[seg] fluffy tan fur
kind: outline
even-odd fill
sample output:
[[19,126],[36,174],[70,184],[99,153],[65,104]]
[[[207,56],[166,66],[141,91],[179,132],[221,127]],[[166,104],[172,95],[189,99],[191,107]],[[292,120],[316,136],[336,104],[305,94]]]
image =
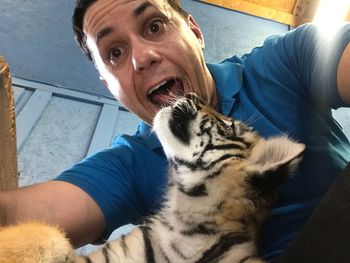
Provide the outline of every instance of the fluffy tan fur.
[[73,251],[72,247],[62,231],[57,227],[48,225],[41,223],[32,222],[1,228],[0,229],[0,263],[42,263],[50,262],[54,263],[73,262]]
[[128,235],[109,243],[101,250],[87,256],[73,256],[73,251],[63,232],[54,227],[43,224],[32,223],[0,229],[0,263],[17,263],[108,262],[131,263],[162,262],[181,262],[185,263],[204,262],[236,263],[240,262],[253,263],[262,263],[256,252],[256,244],[258,229],[265,218],[274,199],[277,187],[296,167],[306,146],[292,141],[285,136],[265,139],[252,129],[240,122],[229,119],[197,101],[184,98],[179,100],[175,106],[166,108],[159,112],[155,118],[154,129],[160,139],[169,160],[169,184],[165,203],[160,212],[146,221],[145,225],[136,228]]

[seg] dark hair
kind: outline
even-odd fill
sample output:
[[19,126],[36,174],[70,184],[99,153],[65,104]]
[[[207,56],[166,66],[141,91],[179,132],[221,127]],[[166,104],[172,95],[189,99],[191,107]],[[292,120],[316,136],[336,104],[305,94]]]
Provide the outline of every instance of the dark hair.
[[[75,37],[76,41],[79,45],[81,48],[83,52],[89,59],[89,60],[93,61],[92,55],[86,43],[86,36],[83,30],[83,21],[85,13],[89,6],[90,6],[98,0],[77,0],[74,11],[72,16],[72,20],[73,30]],[[180,0],[166,0],[172,8],[182,16],[182,17],[187,18],[189,14],[184,10],[182,8],[180,2]]]

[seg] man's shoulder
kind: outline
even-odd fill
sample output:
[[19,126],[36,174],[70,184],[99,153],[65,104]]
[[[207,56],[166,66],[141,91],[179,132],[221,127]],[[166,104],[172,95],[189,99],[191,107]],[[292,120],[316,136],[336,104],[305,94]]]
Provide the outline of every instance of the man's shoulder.
[[156,136],[153,132],[151,127],[149,125],[142,121],[143,122],[140,122],[137,128],[135,133],[131,135],[125,134],[118,134],[112,141],[112,145],[111,143],[112,148],[119,148],[140,149],[144,148],[146,149],[150,149],[152,150],[161,147],[160,143]]

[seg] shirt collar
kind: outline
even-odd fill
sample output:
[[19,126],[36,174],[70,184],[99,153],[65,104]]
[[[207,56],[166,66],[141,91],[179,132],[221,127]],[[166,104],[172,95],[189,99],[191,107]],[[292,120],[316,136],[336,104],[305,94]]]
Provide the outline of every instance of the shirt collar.
[[[233,61],[235,57],[217,64],[211,63],[207,63],[208,68],[215,82],[219,97],[220,109],[221,113],[227,116],[231,113],[233,107],[236,100],[234,96],[238,93],[241,88],[242,84],[243,73],[243,69],[242,65]],[[150,126],[143,121],[139,125],[135,136],[140,136],[150,149],[154,150],[161,147],[161,145],[155,134]]]
[[227,116],[231,113],[233,106],[236,100],[235,96],[239,91],[241,89],[243,76],[243,69],[242,65],[228,60],[226,60],[218,64],[207,63],[208,68],[215,82],[216,87],[219,97],[220,112]]

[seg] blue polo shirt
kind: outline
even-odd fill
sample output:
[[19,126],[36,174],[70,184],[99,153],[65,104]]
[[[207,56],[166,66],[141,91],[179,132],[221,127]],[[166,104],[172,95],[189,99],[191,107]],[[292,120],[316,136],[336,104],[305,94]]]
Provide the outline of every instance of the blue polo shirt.
[[[246,122],[260,132],[262,136],[267,137],[285,134],[307,145],[303,159],[296,173],[285,182],[280,189],[279,199],[273,208],[267,221],[263,226],[259,251],[265,260],[271,261],[281,255],[288,243],[300,229],[329,187],[350,159],[350,149],[349,142],[338,123],[332,118],[331,108],[346,106],[340,99],[336,86],[336,71],[341,54],[350,40],[350,25],[341,29],[332,43],[326,43],[313,25],[305,25],[280,36],[273,36],[267,39],[262,47],[255,48],[251,53],[240,57],[231,57],[218,64],[207,64],[214,79],[219,95],[220,109],[223,114]],[[146,217],[159,209],[166,186],[167,163],[160,144],[148,125],[142,122],[133,136],[120,135],[115,138],[111,147],[88,157],[60,175],[56,180],[62,180],[76,185],[88,193],[100,207],[105,217],[108,235],[117,227],[129,223],[139,224]]]

